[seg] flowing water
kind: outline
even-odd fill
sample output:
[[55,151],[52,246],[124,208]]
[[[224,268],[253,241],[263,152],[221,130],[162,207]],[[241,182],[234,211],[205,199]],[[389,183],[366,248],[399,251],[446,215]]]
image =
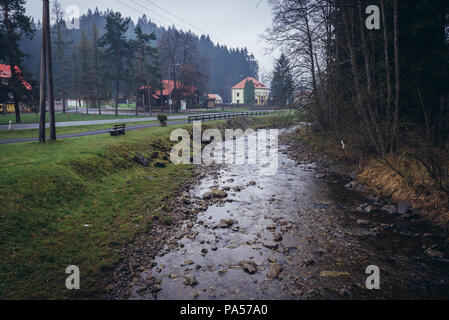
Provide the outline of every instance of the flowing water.
[[[149,277],[159,278],[160,288],[154,292],[141,293],[140,286],[135,285],[131,299],[200,299],[386,299],[449,298],[447,264],[432,259],[424,253],[425,248],[439,245],[439,240],[430,235],[423,237],[424,232],[432,232],[439,237],[438,230],[430,230],[422,224],[379,212],[370,214],[355,212],[354,208],[367,201],[363,196],[344,188],[345,181],[336,175],[317,180],[314,164],[298,164],[280,151],[278,173],[272,176],[262,176],[258,165],[229,165],[209,174],[189,192],[191,197],[199,199],[212,189],[229,190],[226,200],[212,202],[206,211],[199,214],[194,225],[183,225],[184,236],[179,238],[179,248],[157,256],[154,268],[141,273],[142,282]],[[365,283],[369,275],[364,273],[370,264],[380,268],[380,290],[367,290]],[[226,228],[219,226],[222,220],[233,220],[234,224]],[[357,223],[362,219],[370,223]],[[248,270],[249,264],[255,270]]]

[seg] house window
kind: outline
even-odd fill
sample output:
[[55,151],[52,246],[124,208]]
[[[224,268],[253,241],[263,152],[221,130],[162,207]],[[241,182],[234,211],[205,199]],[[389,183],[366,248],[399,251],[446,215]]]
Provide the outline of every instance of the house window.
[[8,85],[8,79],[3,78],[2,80],[2,84],[4,85]]
[[9,99],[13,99],[14,98],[13,93],[9,92],[11,93],[8,93],[8,95]]
[[237,100],[237,104],[240,104],[240,100]]
[[240,97],[240,93],[237,93],[237,97]]

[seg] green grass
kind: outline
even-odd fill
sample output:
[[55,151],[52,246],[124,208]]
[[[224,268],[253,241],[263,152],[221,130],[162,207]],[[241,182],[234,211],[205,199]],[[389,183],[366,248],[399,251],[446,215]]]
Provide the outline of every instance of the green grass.
[[[130,115],[121,115],[117,116],[113,115],[96,115],[92,114],[86,115],[84,114],[56,113],[56,122],[84,121],[97,120],[125,119],[138,118],[143,118]],[[21,124],[38,123],[39,121],[39,114],[28,114],[21,114]],[[9,124],[10,119],[14,124],[16,121],[15,114],[10,114],[4,115],[0,114],[0,125],[5,125]],[[48,113],[46,116],[47,122],[49,121]]]
[[[156,149],[150,145],[162,139],[162,144],[168,144],[167,138],[173,127],[140,130],[112,139],[106,135],[63,140],[52,144],[40,145],[36,143],[14,144],[0,147],[2,156],[0,160],[0,202],[1,206],[0,229],[0,299],[35,298],[73,298],[75,294],[86,296],[94,294],[102,287],[102,277],[121,259],[120,249],[138,233],[144,232],[151,226],[153,216],[183,181],[191,176],[191,166],[176,166],[169,164],[166,169],[144,168],[134,163],[131,159],[137,151],[149,156]],[[78,292],[65,290],[65,268],[72,264],[80,267],[82,275],[82,290]]]
[[[128,132],[126,136],[112,138],[108,135],[91,136],[66,139],[43,145],[32,143],[0,145],[0,279],[0,299],[59,299],[92,297],[101,292],[108,274],[122,258],[121,249],[137,235],[151,230],[155,216],[163,221],[169,218],[163,209],[169,199],[176,195],[177,188],[193,175],[191,165],[177,166],[168,163],[166,168],[158,169],[153,166],[155,161],[162,162],[170,148],[169,135],[174,128],[190,128],[189,124],[166,127],[158,127]],[[70,265],[79,265],[81,273],[81,291],[70,291],[65,288],[65,268]],[[152,160],[152,164],[148,169],[138,165],[132,160],[138,151],[149,158],[156,150],[158,158]],[[253,118],[254,127],[261,127],[279,121],[275,116]],[[212,127],[225,121],[204,123],[204,129]]]
[[[98,130],[104,130],[112,128],[113,124],[103,124],[99,125],[76,126],[72,127],[60,127],[56,129],[58,136],[62,135],[93,131]],[[38,129],[27,129],[25,130],[16,130],[9,134],[7,130],[0,131],[0,140],[22,139],[25,138],[34,138],[38,137]],[[158,123],[158,121],[146,121],[142,122],[137,122],[125,123],[128,127],[133,126],[149,124]],[[49,136],[49,129],[46,129],[46,136]],[[175,120],[177,121],[183,121],[182,120]]]

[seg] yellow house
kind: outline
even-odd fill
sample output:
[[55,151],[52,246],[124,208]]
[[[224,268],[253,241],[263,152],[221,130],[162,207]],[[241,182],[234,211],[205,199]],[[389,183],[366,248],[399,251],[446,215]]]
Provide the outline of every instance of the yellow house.
[[232,87],[232,104],[244,104],[245,99],[244,98],[244,88],[247,81],[252,81],[255,87],[255,101],[257,105],[263,105],[268,102],[269,97],[271,92],[271,90],[265,86],[260,82],[254,78],[248,77]]

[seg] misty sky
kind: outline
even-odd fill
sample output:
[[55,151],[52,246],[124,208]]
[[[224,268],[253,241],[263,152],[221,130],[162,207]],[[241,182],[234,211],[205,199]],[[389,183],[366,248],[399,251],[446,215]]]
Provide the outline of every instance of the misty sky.
[[[60,0],[63,9],[70,5],[75,5],[80,8],[81,14],[86,13],[87,9],[98,7],[101,12],[109,8],[118,11],[126,16],[130,16],[135,20],[144,13],[157,24],[165,26],[174,24],[179,28],[186,30],[190,29],[197,34],[202,33],[198,29],[209,33],[212,40],[233,47],[247,47],[249,51],[253,52],[260,65],[260,70],[272,71],[273,60],[277,56],[268,54],[266,49],[268,45],[259,37],[271,23],[271,10],[267,0]],[[42,14],[42,0],[27,0],[27,14],[39,20]],[[198,28],[193,27],[151,4],[153,3]]]

